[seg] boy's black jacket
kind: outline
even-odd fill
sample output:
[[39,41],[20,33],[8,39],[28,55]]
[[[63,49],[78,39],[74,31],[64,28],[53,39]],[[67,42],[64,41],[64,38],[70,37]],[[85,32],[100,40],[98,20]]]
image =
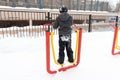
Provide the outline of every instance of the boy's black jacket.
[[71,27],[73,24],[73,20],[71,16],[66,12],[65,12],[63,13],[62,13],[57,17],[55,23],[54,21],[53,28],[55,29],[59,28],[59,35],[67,35],[72,33],[72,28]]

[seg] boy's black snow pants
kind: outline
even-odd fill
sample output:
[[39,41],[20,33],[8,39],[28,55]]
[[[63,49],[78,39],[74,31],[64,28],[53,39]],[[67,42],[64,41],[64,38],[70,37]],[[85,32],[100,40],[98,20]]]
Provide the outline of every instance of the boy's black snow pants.
[[[64,53],[64,50],[66,49],[66,52],[67,52],[67,57],[68,57],[68,60],[69,62],[73,62],[74,60],[73,60],[73,52],[71,48],[71,35],[63,36],[63,35],[59,35],[59,58],[58,58],[58,61],[60,64],[63,64],[64,62],[65,53]],[[64,39],[66,37],[68,38],[66,40]],[[64,37],[64,38],[63,37]]]

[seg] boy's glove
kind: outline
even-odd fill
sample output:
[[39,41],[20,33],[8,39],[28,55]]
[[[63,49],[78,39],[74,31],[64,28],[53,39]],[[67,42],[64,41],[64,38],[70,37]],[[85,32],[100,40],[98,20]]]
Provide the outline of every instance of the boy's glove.
[[71,26],[72,30],[77,31],[78,29],[78,28],[75,24]]

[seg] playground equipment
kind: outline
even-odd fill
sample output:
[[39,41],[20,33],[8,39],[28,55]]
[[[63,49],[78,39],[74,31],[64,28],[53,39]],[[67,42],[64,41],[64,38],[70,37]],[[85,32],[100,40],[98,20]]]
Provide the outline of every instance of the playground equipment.
[[[119,43],[119,30],[120,30],[118,26],[117,25],[115,26],[114,24],[120,24],[117,22],[113,22],[115,23],[110,23],[110,24],[114,29],[114,35],[112,48],[112,55],[115,55],[120,54],[120,50],[119,52],[120,49],[120,46],[118,45]],[[118,52],[115,51],[116,49],[117,51]]]
[[46,32],[46,68],[48,73],[50,74],[54,74],[61,71],[66,71],[68,69],[72,68],[77,67],[80,62],[80,56],[81,46],[82,34],[82,30],[80,27],[77,31],[76,36],[76,45],[74,59],[75,59],[74,63],[70,64],[72,65],[65,66],[61,65],[59,66],[63,66],[57,70],[51,70],[50,67],[50,40],[51,42],[52,50],[54,62],[56,64],[58,64],[56,60],[55,52],[54,49],[53,38],[54,32],[50,32],[49,29],[50,29],[49,26],[52,26],[52,24],[46,24],[43,26],[46,26],[49,28]]

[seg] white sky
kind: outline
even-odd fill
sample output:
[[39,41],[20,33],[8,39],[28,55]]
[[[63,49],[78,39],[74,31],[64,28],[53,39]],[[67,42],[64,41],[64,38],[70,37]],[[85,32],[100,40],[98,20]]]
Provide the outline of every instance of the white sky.
[[[58,72],[57,74],[53,75],[49,75],[46,71],[46,66],[45,40],[45,36],[40,37],[38,38],[32,37],[26,38],[28,37],[16,38],[18,37],[15,38],[11,36],[11,37],[6,36],[3,40],[1,35],[0,44],[0,80],[120,80],[119,74],[120,72],[120,56],[118,55],[115,56],[111,55],[111,51],[113,39],[113,35],[114,35],[113,31],[105,31],[107,32],[101,31],[103,32],[93,32],[89,33],[87,32],[83,32],[82,40],[81,57],[79,66],[75,68],[69,70],[65,72]],[[54,38],[55,46],[56,46],[55,49],[56,55],[58,50],[57,44],[58,46],[58,38],[55,34]],[[75,41],[75,35],[73,32],[72,41],[73,49],[74,51]],[[53,69],[57,69],[61,66],[56,66],[55,64],[51,63],[51,68]]]

